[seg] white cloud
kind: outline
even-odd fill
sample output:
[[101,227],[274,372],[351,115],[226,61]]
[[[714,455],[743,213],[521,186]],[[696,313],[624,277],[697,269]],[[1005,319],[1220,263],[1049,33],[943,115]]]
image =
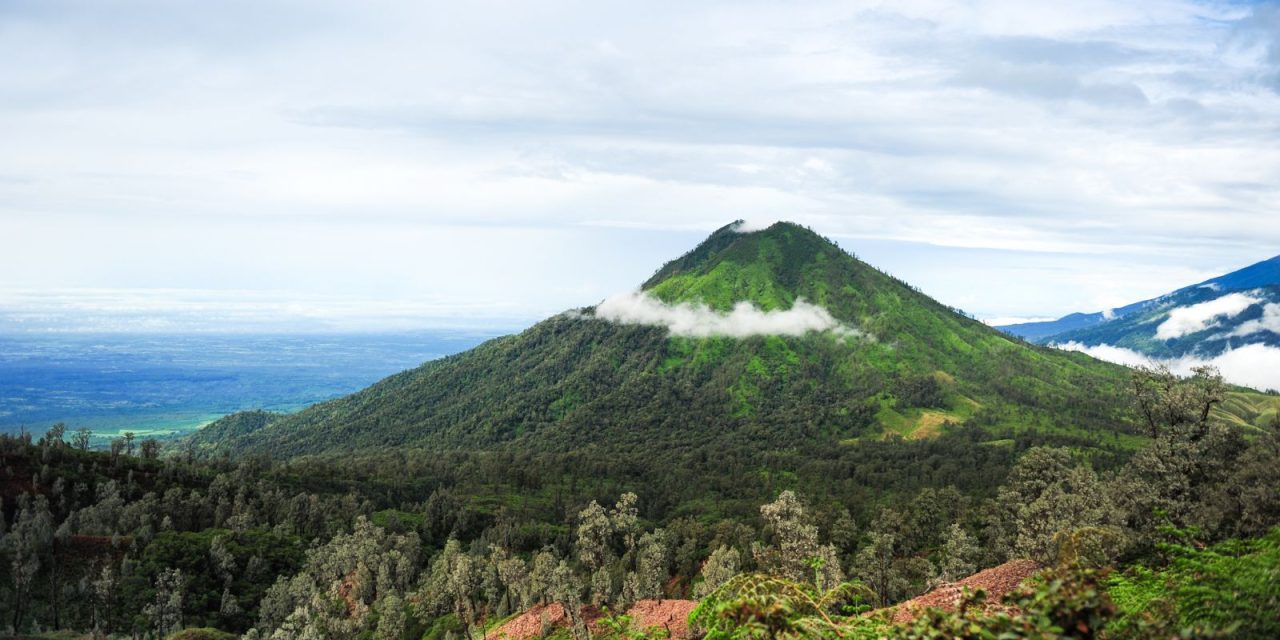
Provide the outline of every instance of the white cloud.
[[719,336],[739,338],[764,335],[798,336],[811,332],[831,332],[843,337],[863,336],[861,332],[838,321],[824,308],[799,298],[790,309],[763,311],[750,302],[739,302],[729,312],[720,312],[698,303],[667,304],[644,292],[632,292],[609,297],[595,308],[595,317],[622,324],[657,326],[667,328],[671,335],[685,337],[710,337]]
[[764,230],[775,224],[778,220],[768,219],[748,219],[734,225],[733,230],[739,233],[752,233]]
[[1268,303],[1263,308],[1263,314],[1261,318],[1247,321],[1240,324],[1228,334],[1228,337],[1238,337],[1251,335],[1258,332],[1267,331],[1280,335],[1280,303]]
[[1115,308],[1107,308],[1102,313],[1103,319],[1109,321],[1115,318]]
[[1216,367],[1228,382],[1263,390],[1280,390],[1280,348],[1259,344],[1252,344],[1229,350],[1213,358],[1206,358],[1191,356],[1174,359],[1155,359],[1127,348],[1105,345],[1089,346],[1074,342],[1054,346],[1061,349],[1082,352],[1099,359],[1131,367],[1164,365],[1179,375],[1190,375],[1194,367],[1205,366]]
[[1228,319],[1240,314],[1253,305],[1263,300],[1243,293],[1232,293],[1212,300],[1171,310],[1167,319],[1156,328],[1156,337],[1163,340],[1178,338],[1216,326],[1216,321],[1223,318]]

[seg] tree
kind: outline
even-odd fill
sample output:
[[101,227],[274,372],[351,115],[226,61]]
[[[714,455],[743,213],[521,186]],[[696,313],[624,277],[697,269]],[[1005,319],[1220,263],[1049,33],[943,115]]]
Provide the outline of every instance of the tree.
[[998,491],[996,499],[991,503],[989,551],[995,560],[1001,561],[1015,557],[1018,538],[1020,509],[1038,499],[1048,488],[1061,480],[1074,465],[1070,451],[1064,448],[1036,447],[1026,451],[1016,462]]
[[379,619],[374,637],[378,640],[400,640],[404,633],[406,625],[406,619],[403,602],[396,591],[392,591],[381,598],[378,603]]
[[775,501],[761,507],[760,512],[766,524],[766,531],[771,534],[772,544],[767,546],[756,544],[753,550],[756,561],[764,572],[799,582],[810,581],[812,574],[808,561],[819,555],[818,528],[810,523],[801,502],[795,493],[788,490],[781,492]]
[[570,622],[570,628],[574,637],[579,640],[587,640],[590,636],[585,622],[581,614],[582,604],[579,583],[571,568],[565,561],[561,560],[555,569],[552,576],[551,589],[552,598],[562,606]]
[[549,551],[544,549],[534,556],[530,572],[529,581],[529,592],[528,596],[531,602],[527,604],[534,602],[544,604],[554,598],[555,576],[555,571],[557,567],[557,558]]
[[155,595],[152,603],[143,609],[158,637],[164,637],[181,629],[183,625],[183,603],[186,580],[180,569],[170,568],[164,570],[157,575],[154,583]]
[[663,582],[668,576],[668,567],[670,554],[668,536],[664,530],[659,529],[645,534],[639,539],[636,570],[628,576],[627,593],[623,599],[633,602],[643,599],[661,599]]
[[479,619],[476,595],[481,585],[481,576],[476,563],[469,554],[459,554],[455,557],[449,572],[448,587],[449,594],[453,604],[453,611],[464,626],[464,633],[467,638],[472,637],[472,631]]
[[141,451],[141,457],[145,460],[154,460],[158,459],[160,448],[160,443],[156,440],[152,438],[146,438],[141,444],[140,453]]
[[739,573],[740,555],[736,548],[721,545],[708,557],[701,570],[702,581],[695,586],[694,594],[696,598],[702,598],[710,594],[720,586]]
[[635,493],[628,492],[621,495],[610,515],[611,524],[615,533],[621,535],[625,552],[628,556],[633,553],[637,544],[637,533],[639,529],[639,522],[637,505],[638,497]]
[[225,618],[231,618],[240,614],[242,610],[237,599],[231,591],[230,585],[224,586],[219,608],[219,613]]
[[92,434],[90,429],[83,427],[76,430],[73,435],[73,445],[82,451],[87,451],[90,445]]
[[831,525],[830,532],[830,541],[842,555],[855,551],[858,538],[858,526],[847,508],[842,508]]
[[858,553],[855,564],[858,577],[875,592],[878,606],[887,606],[890,602],[895,580],[897,576],[894,565],[894,550],[895,540],[893,534],[873,531],[869,535],[870,543]]
[[971,535],[958,523],[953,523],[947,531],[946,538],[942,551],[942,560],[940,566],[940,578],[947,582],[953,582],[974,573],[977,567],[977,561],[982,552],[975,538]]
[[36,496],[33,500],[27,493],[19,497],[18,511],[13,527],[3,538],[3,544],[10,558],[10,575],[13,582],[11,618],[12,629],[16,632],[24,631],[23,623],[32,603],[31,588],[40,570],[42,557],[46,554],[53,540],[54,530],[47,500],[44,496]]
[[102,564],[101,570],[91,574],[92,580],[90,585],[91,603],[91,628],[94,632],[95,637],[105,637],[110,635],[113,630],[111,613],[115,605],[116,593],[118,581],[111,563],[107,561]]
[[1110,526],[1118,520],[1103,488],[1092,470],[1084,466],[1079,466],[1066,473],[1064,477],[1046,487],[1034,500],[1021,506],[1018,511],[1015,550],[1018,554],[1048,565],[1058,561],[1060,535],[1077,529]]
[[211,541],[209,554],[211,564],[217,576],[228,586],[232,581],[237,568],[237,563],[235,558],[228,548],[226,542],[226,536],[217,536]]
[[579,513],[577,533],[577,547],[579,558],[583,565],[592,576],[592,604],[599,606],[612,600],[612,591],[611,580],[606,567],[614,559],[610,543],[614,532],[614,522],[597,502],[593,501]]
[[60,447],[65,446],[64,436],[66,431],[66,425],[63,423],[58,423],[51,426],[47,431],[44,439],[46,446],[53,447]]
[[134,441],[136,437],[135,433],[131,431],[128,431],[123,434],[126,453],[127,456],[134,456]]
[[529,569],[525,561],[521,558],[510,554],[505,548],[495,547],[491,554],[491,561],[504,588],[503,596],[506,601],[506,608],[509,613],[519,607],[523,608],[531,606]]
[[1210,502],[1215,487],[1222,486],[1236,470],[1235,462],[1247,447],[1239,431],[1214,420],[1210,411],[1225,396],[1225,384],[1215,370],[1201,366],[1189,379],[1181,379],[1163,369],[1137,371],[1133,378],[1139,411],[1155,441],[1135,454],[1114,486],[1115,501],[1125,513],[1127,525],[1136,532],[1140,543],[1152,545],[1157,527],[1166,523],[1182,528],[1193,526],[1212,531],[1221,526],[1219,505]]
[[1224,380],[1215,368],[1208,366],[1194,367],[1192,376],[1185,380],[1172,373],[1164,364],[1156,367],[1140,367],[1134,371],[1131,378],[1135,401],[1148,433],[1152,437],[1157,437],[1172,429],[1202,430],[1207,426],[1213,407],[1223,401],[1226,389]]

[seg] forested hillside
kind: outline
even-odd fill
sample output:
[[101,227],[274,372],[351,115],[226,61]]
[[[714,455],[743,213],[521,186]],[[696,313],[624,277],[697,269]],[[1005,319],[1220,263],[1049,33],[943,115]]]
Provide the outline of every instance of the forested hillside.
[[[185,628],[212,628],[178,637],[323,638],[479,638],[525,607],[554,606],[566,614],[545,631],[563,637],[639,638],[632,619],[612,615],[658,598],[697,598],[690,632],[710,638],[785,637],[1077,637],[1274,637],[1280,580],[1275,528],[1280,522],[1280,422],[1253,438],[1211,416],[1228,391],[1210,371],[1185,382],[1162,372],[1141,372],[1132,380],[1133,422],[1151,441],[1122,465],[1074,447],[968,445],[954,436],[915,442],[879,442],[884,459],[865,461],[864,487],[892,487],[893,501],[881,501],[879,489],[846,495],[786,488],[824,484],[784,474],[754,489],[769,496],[745,510],[720,514],[713,504],[681,514],[661,492],[680,490],[676,481],[637,496],[606,479],[583,485],[571,474],[525,466],[532,458],[507,457],[444,459],[389,453],[380,458],[275,464],[266,458],[208,462],[149,446],[97,453],[68,444],[59,428],[40,438],[0,438],[4,523],[0,572],[6,626],[22,634],[56,629],[161,638]],[[1027,557],[1047,570],[1009,593],[1009,608],[994,603],[898,616],[891,606],[985,567]],[[889,479],[892,466],[915,457],[941,463],[948,472],[923,482]],[[998,457],[947,467],[942,443],[963,451],[998,451]],[[986,475],[965,474],[963,467],[986,467]],[[726,458],[722,472],[737,471]]]

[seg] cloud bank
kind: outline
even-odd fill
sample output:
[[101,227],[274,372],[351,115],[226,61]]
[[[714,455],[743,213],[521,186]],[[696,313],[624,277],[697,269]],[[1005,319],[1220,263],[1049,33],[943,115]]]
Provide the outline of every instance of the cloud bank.
[[[1275,212],[1279,200],[1280,34],[1275,4],[1206,0],[1082,0],[1077,3],[939,0],[625,3],[572,0],[502,4],[390,0],[368,4],[287,0],[208,2],[52,2],[0,1],[0,287],[41,289],[79,287],[328,290],[337,282],[350,295],[402,300],[409,277],[419,292],[459,291],[548,313],[629,288],[639,275],[730,220],[782,217],[812,226],[947,303],[984,315],[1057,315],[1147,299],[1273,254],[1280,241]],[[577,251],[596,247],[631,270],[583,272],[588,257],[499,261],[532,241],[495,251],[492,240],[472,231],[559,233]],[[679,243],[641,251],[633,234],[605,235],[604,228],[688,232]],[[581,290],[546,302],[528,293],[568,280]]]
[[595,317],[620,324],[666,327],[672,336],[689,337],[725,337],[742,338],[767,335],[798,336],[811,332],[831,332],[843,338],[862,337],[863,333],[840,322],[824,308],[799,298],[790,309],[764,311],[749,302],[739,302],[729,312],[721,312],[699,303],[667,304],[644,292],[633,292],[611,296],[596,307]]
[[1164,340],[1178,338],[1205,330],[1215,325],[1218,318],[1231,318],[1263,300],[1241,293],[1232,293],[1206,302],[1173,309],[1166,320],[1157,327],[1156,337]]
[[1065,350],[1082,352],[1101,360],[1132,367],[1164,365],[1179,375],[1190,375],[1194,367],[1209,365],[1218,368],[1226,380],[1232,383],[1264,390],[1280,390],[1280,349],[1255,343],[1227,351],[1218,356],[1208,359],[1192,356],[1173,359],[1156,359],[1126,348],[1107,345],[1087,346],[1076,341],[1054,346]]

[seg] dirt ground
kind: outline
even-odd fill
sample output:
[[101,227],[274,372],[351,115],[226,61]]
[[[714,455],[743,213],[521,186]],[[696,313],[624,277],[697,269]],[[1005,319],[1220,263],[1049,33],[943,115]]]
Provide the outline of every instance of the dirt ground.
[[1015,560],[980,572],[954,583],[948,583],[928,593],[911,600],[899,604],[894,607],[893,622],[898,623],[910,622],[926,608],[932,607],[952,611],[956,609],[964,587],[968,587],[971,592],[982,588],[986,593],[987,608],[991,609],[1002,608],[1000,601],[1004,596],[1017,588],[1022,582],[1040,569],[1038,564],[1030,560]]
[[[631,617],[633,629],[641,630],[656,626],[667,630],[671,638],[684,639],[692,637],[687,621],[689,613],[698,605],[694,600],[639,600],[626,614]],[[486,640],[530,640],[541,636],[545,624],[548,629],[565,626],[569,623],[561,604],[551,604],[532,608],[487,633]],[[595,625],[601,614],[592,608],[584,606],[582,614],[589,624]]]

